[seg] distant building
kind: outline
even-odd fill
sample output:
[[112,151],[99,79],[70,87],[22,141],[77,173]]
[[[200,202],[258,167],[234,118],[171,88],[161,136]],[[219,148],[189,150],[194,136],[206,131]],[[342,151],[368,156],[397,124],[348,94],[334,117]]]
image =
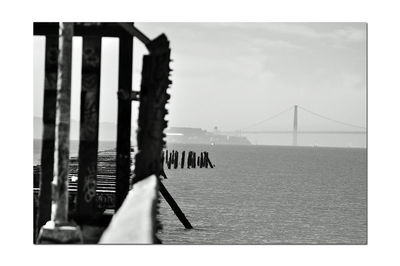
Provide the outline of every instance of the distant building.
[[167,138],[167,143],[197,144],[224,145],[251,145],[250,141],[246,137],[236,136],[230,136],[224,135],[217,133],[218,131],[214,133],[208,132],[200,128],[180,127],[172,127],[166,130]]

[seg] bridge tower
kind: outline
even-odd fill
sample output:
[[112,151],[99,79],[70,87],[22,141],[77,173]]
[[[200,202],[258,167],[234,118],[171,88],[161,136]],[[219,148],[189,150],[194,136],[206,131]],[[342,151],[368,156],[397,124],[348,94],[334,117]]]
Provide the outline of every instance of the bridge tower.
[[297,146],[297,138],[298,122],[298,107],[296,104],[294,107],[294,116],[293,133],[293,146]]

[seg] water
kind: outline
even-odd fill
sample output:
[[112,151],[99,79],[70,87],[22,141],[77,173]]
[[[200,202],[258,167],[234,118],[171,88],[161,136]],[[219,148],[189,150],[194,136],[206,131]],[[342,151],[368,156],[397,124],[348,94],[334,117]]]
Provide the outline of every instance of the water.
[[169,178],[163,182],[194,227],[194,230],[185,230],[164,200],[161,204],[161,218],[164,228],[159,235],[164,244],[365,244],[367,239],[367,162],[365,149],[262,146],[186,146],[176,145],[168,148],[179,150],[209,151],[211,159],[217,166],[213,169],[193,169],[165,170]]
[[[186,230],[164,200],[161,201],[160,212],[163,229],[159,234],[164,244],[365,244],[367,239],[367,158],[366,149],[305,147],[263,146],[215,146],[193,145],[170,145],[168,149],[182,150],[208,151],[212,161],[217,166],[213,169],[183,169],[165,170],[168,177],[164,183],[194,227],[192,230]],[[34,141],[34,163],[40,163],[40,141]],[[101,142],[99,149],[103,150],[115,147],[115,142]],[[71,156],[77,154],[78,142],[71,142]]]

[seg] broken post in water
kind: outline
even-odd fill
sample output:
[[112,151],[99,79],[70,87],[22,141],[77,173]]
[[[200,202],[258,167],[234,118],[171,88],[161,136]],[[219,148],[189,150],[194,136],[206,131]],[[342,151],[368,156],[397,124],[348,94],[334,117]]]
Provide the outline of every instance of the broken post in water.
[[182,152],[181,161],[181,168],[183,169],[184,168],[185,160],[185,151]]
[[[186,151],[182,151],[181,154],[180,161],[179,158],[179,151],[173,150],[169,153],[167,149],[165,152],[165,164],[168,168],[169,169],[175,169],[179,168],[179,160],[180,162],[180,167],[181,169],[185,168],[185,162],[188,169],[199,167],[200,168],[214,168],[214,165],[209,158],[208,152],[202,152],[198,155],[193,151],[188,151],[186,160]],[[164,157],[164,151],[162,154],[163,154]],[[164,160],[163,163],[164,165]]]

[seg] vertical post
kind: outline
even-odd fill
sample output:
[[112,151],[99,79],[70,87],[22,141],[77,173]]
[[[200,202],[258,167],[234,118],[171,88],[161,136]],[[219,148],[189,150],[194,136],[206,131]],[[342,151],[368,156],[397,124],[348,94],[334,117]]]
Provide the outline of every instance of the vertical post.
[[204,166],[204,152],[201,152],[200,165],[201,168],[205,167]]
[[96,211],[95,204],[97,168],[98,140],[99,118],[100,81],[101,51],[101,37],[83,37],[82,66],[82,78],[81,101],[80,124],[79,162],[77,203],[77,216],[78,220],[86,220],[94,217]]
[[173,161],[172,155],[173,151],[169,154],[169,158],[168,169],[172,168],[171,167],[171,165]]
[[131,161],[130,155],[131,121],[131,101],[130,97],[123,97],[123,95],[130,95],[132,90],[132,71],[133,49],[133,36],[127,35],[119,38],[119,67],[118,90],[118,113],[117,136],[117,155],[116,162],[117,160],[116,179],[116,190],[115,209],[118,210],[125,198],[129,190],[130,167]]
[[60,23],[59,49],[58,66],[57,93],[56,113],[55,144],[54,175],[52,193],[52,207],[51,220],[42,227],[38,240],[39,243],[67,243],[82,242],[82,236],[78,228],[68,223],[68,184],[69,150],[70,113],[71,77],[72,44],[73,30],[73,23]]
[[182,170],[184,168],[185,160],[185,151],[182,152],[181,165]]
[[297,135],[298,119],[297,121],[298,117],[298,107],[296,104],[294,107],[294,116],[293,133],[293,146],[297,146]]
[[189,151],[188,154],[188,166],[187,164],[188,168],[189,170],[192,165],[192,151]]
[[65,224],[68,220],[68,182],[69,160],[69,144],[70,122],[71,71],[72,61],[72,47],[73,25],[72,23],[60,23],[59,55],[58,62],[59,66],[57,88],[56,125],[56,130],[55,143],[56,143],[54,168],[53,193],[52,219],[57,224]]
[[175,151],[174,158],[174,169],[177,169],[178,168],[178,164],[179,156],[177,155],[179,155],[178,151]]
[[57,77],[58,43],[58,36],[46,36],[45,61],[45,80],[44,89],[43,112],[43,125],[42,140],[40,182],[40,186],[38,212],[36,227],[35,238],[37,237],[38,231],[51,217],[51,200],[52,191],[51,184],[54,174],[54,153],[55,131],[56,106],[57,88]]

